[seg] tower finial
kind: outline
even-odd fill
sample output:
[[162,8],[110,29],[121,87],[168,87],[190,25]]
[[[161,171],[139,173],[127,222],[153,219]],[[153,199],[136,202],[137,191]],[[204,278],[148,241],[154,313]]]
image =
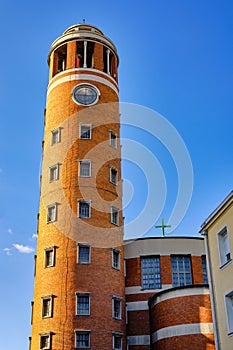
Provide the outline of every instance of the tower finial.
[[83,24],[85,24],[85,19],[83,19]]

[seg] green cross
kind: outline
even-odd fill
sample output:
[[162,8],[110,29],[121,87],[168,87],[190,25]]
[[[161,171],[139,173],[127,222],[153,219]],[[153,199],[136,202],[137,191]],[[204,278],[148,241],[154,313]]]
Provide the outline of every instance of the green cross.
[[168,228],[172,227],[170,226],[172,225],[166,225],[164,224],[164,220],[162,217],[162,225],[158,226],[155,226],[155,228],[161,228],[162,230],[162,234],[164,238],[165,236],[165,230],[163,229]]

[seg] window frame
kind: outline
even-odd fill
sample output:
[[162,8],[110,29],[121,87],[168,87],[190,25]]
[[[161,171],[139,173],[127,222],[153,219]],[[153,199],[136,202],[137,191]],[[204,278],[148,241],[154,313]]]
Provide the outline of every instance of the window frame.
[[[92,124],[88,124],[82,123],[79,126],[80,130],[79,131],[79,136],[80,140],[91,140],[92,138]],[[89,131],[83,132],[82,131],[82,127],[90,128],[89,129]],[[89,134],[89,137],[82,137],[82,135],[84,135],[85,133],[89,132],[90,136]]]
[[[61,142],[61,127],[57,127],[59,128],[56,128],[52,130],[51,131],[52,136],[51,137],[51,144],[52,146]],[[59,136],[55,137],[55,134]]]
[[[230,247],[230,243],[227,225],[225,225],[221,230],[217,232],[218,250],[219,255],[220,267],[221,268],[229,264],[232,260],[232,256]],[[224,240],[224,236],[226,236],[227,242],[225,241]],[[226,243],[228,246],[228,251],[226,248]]]
[[[44,267],[47,268],[55,266],[55,246],[51,246],[53,247],[48,247],[44,249],[45,254]],[[47,258],[47,254],[48,252],[52,252],[52,262],[51,264],[47,264],[48,259]]]
[[224,297],[225,301],[226,319],[228,331],[228,335],[231,336],[233,335],[233,290],[227,292]]
[[[117,269],[115,270],[120,270],[120,250],[118,249],[112,248],[112,268]],[[117,265],[115,265],[114,260],[114,254],[117,254],[118,258],[118,262]]]
[[[56,202],[54,203],[53,203],[47,206],[47,224],[52,223],[57,221],[57,207],[58,203]],[[50,215],[52,216],[50,218],[49,211],[51,209],[54,208],[54,215]]]
[[[91,218],[91,200],[87,200],[82,199],[78,200],[78,218],[84,219],[88,219]],[[83,216],[81,216],[80,213],[81,208],[80,207],[81,204],[88,204],[89,210],[88,214],[90,215],[86,216],[81,215]]]
[[[117,149],[117,133],[112,130],[109,130],[109,144],[112,148]],[[111,137],[114,136],[113,138]]]
[[[141,266],[141,282],[142,290],[149,290],[160,289],[162,288],[161,271],[161,267],[160,256],[158,255],[148,255],[144,256],[140,256]],[[153,281],[154,287],[150,287],[150,282],[149,284],[150,279],[150,275],[152,275],[152,273],[153,272],[149,271],[143,273],[143,268],[147,269],[145,268],[147,267],[143,266],[143,260],[147,260],[146,259],[155,259],[155,262],[156,266],[150,266],[146,268],[149,269],[155,269],[159,268],[159,273],[158,271],[154,271],[153,274]],[[146,284],[145,285],[143,276],[147,277],[148,283]],[[157,282],[158,280],[157,275],[159,275],[159,283]],[[157,265],[158,263],[158,267]]]
[[[42,301],[42,316],[43,320],[45,318],[52,318],[53,316],[53,297],[55,296],[51,295],[47,295],[49,296],[43,296],[41,297]],[[45,314],[45,307],[44,303],[45,301],[49,301],[50,303],[49,309],[49,313],[47,314]]]
[[[84,264],[90,264],[91,260],[91,246],[90,244],[82,243],[77,243],[77,249],[78,247],[77,256],[77,263],[82,265],[82,264],[86,265]],[[80,248],[87,248],[89,249],[88,254],[88,262],[87,260],[85,261],[81,261],[80,258]]]
[[[79,160],[79,177],[86,178],[91,177],[91,162],[92,164],[91,160],[81,159],[83,160]],[[89,174],[87,175],[82,175],[81,172],[81,168],[82,164],[88,164],[89,166]]]
[[[115,350],[122,350],[122,338],[123,334],[118,332],[112,332],[112,349]],[[116,338],[120,339],[120,347],[117,347],[116,349],[115,344],[115,340]]]
[[[173,288],[175,287],[184,286],[188,286],[193,284],[192,266],[191,255],[185,254],[184,255],[180,254],[176,255],[177,254],[172,254],[171,257],[171,261],[172,279],[172,284]],[[183,271],[179,269],[178,258],[182,258],[183,260],[183,267],[184,265],[184,258],[188,258],[189,260],[189,265],[190,269],[187,273],[187,270],[183,269],[185,270]],[[173,258],[177,258],[176,259],[177,272],[173,270],[172,260]],[[178,277],[178,281],[179,283],[178,285],[174,284],[173,274],[174,274],[177,273]],[[180,284],[180,279],[182,272],[184,275],[184,279],[185,283],[184,284]],[[189,274],[190,274],[190,279],[191,283],[186,284],[186,275]]]
[[[43,332],[45,333],[41,333],[39,334],[40,338],[40,349],[43,350],[47,350],[51,349],[51,344],[52,338],[51,340],[52,336],[52,332]],[[48,338],[48,346],[44,347],[44,345],[42,348],[42,338],[44,338],[44,337]]]
[[[77,292],[75,293],[76,297],[76,316],[90,316],[90,299],[91,293],[89,292]],[[88,297],[88,311],[85,313],[78,312],[79,308],[78,307],[79,303],[78,299],[82,297]]]
[[[59,179],[59,169],[60,163],[56,163],[50,166],[49,167],[49,182],[51,182],[55,181]],[[56,174],[55,174],[56,176],[54,178],[50,175],[52,175],[52,170],[56,169],[54,170],[56,170]]]
[[[90,344],[91,340],[90,338],[91,332],[90,330],[75,330],[75,348],[77,349],[81,349],[90,348]],[[78,333],[79,335],[86,334],[84,335],[88,334],[88,346],[77,346],[77,337]]]
[[[112,298],[112,318],[113,318],[117,320],[121,320],[122,318],[122,298],[118,296],[113,295]],[[116,313],[115,306],[118,305],[119,307],[119,316],[116,315]]]
[[[114,206],[111,206],[111,224],[113,224],[117,226],[119,226],[119,215],[120,209]],[[112,219],[114,219],[114,214],[117,213],[116,222],[114,222],[116,221]]]
[[[117,186],[118,182],[118,169],[116,167],[112,166],[110,166],[110,181],[113,185]],[[117,173],[113,176],[113,171]],[[116,177],[114,181],[114,176]]]

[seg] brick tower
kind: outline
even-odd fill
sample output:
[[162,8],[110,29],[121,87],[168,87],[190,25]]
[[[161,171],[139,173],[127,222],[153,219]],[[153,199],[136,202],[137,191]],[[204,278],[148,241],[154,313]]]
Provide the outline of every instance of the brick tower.
[[38,217],[38,238],[37,255],[35,261],[35,275],[34,298],[32,305],[32,335],[30,339],[30,350],[42,349],[65,350],[89,348],[94,350],[125,349],[125,311],[123,231],[121,175],[121,157],[119,141],[120,130],[118,104],[118,87],[117,78],[118,56],[114,45],[98,28],[85,24],[78,24],[69,28],[52,44],[48,58],[50,71],[44,125],[43,160],[41,182],[40,209]]

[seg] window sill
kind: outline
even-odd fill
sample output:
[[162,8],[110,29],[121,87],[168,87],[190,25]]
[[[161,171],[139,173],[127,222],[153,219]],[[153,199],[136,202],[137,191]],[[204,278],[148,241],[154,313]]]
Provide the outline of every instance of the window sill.
[[232,261],[232,259],[229,260],[222,265],[221,264],[220,269],[223,269],[229,265]]

